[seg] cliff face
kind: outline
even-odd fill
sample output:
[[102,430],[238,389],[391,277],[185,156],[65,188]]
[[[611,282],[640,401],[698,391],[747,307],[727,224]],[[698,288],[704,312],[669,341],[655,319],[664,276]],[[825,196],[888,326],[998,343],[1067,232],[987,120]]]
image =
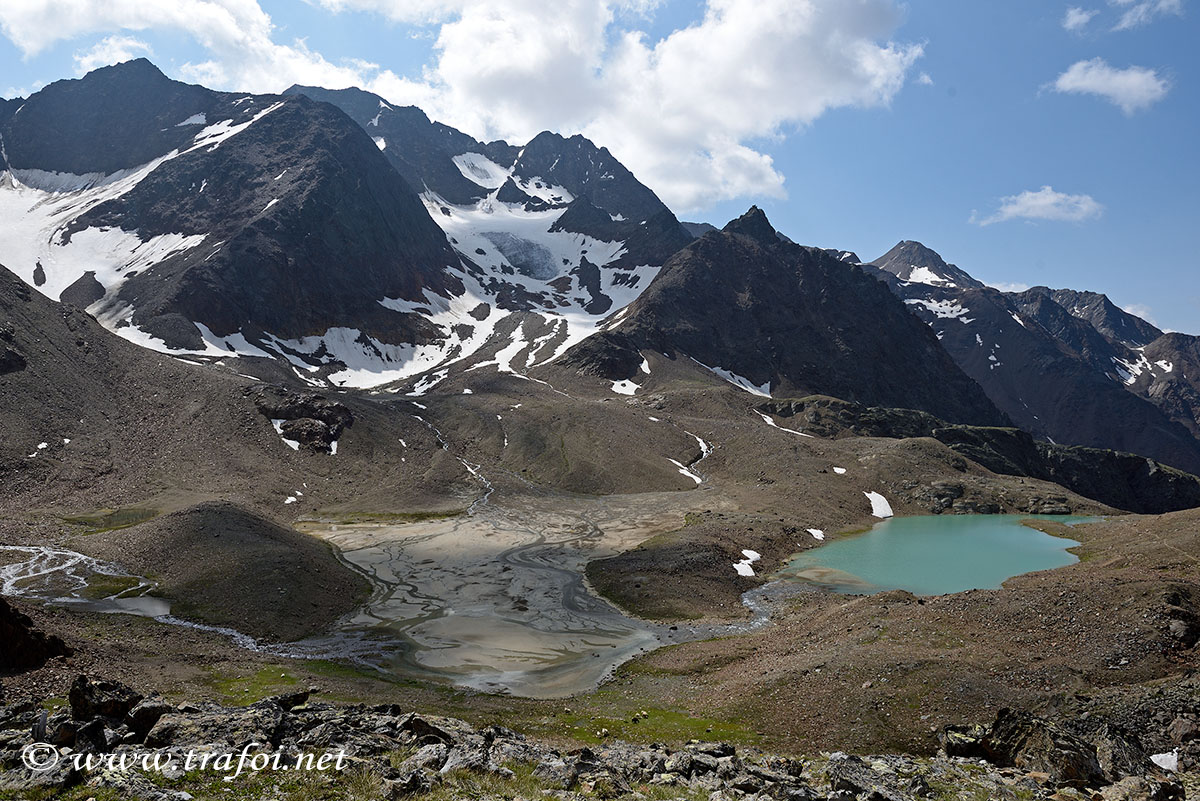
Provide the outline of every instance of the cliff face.
[[782,417],[795,417],[805,430],[824,437],[854,436],[907,438],[932,437],[995,473],[1034,478],[1054,483],[1112,507],[1138,513],[1161,514],[1200,506],[1200,478],[1133,454],[1097,449],[1058,445],[1037,441],[1028,433],[1017,428],[950,425],[929,414],[906,409],[870,408],[832,398],[814,398],[765,404],[760,408]]

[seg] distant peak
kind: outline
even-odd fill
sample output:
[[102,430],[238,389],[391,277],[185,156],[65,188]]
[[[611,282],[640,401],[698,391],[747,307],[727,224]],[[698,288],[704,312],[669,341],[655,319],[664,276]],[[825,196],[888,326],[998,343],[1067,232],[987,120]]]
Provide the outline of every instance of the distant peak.
[[84,81],[89,78],[120,77],[146,77],[167,79],[164,73],[155,65],[144,56],[139,58],[96,69],[84,76]]
[[780,241],[779,235],[773,227],[764,212],[755,205],[740,217],[728,223],[723,230],[723,232],[743,235],[753,239],[763,244],[773,244]]
[[870,264],[895,275],[903,281],[928,284],[936,286],[967,288],[979,288],[984,285],[956,266],[948,263],[934,250],[915,240],[906,240],[899,243],[883,256]]

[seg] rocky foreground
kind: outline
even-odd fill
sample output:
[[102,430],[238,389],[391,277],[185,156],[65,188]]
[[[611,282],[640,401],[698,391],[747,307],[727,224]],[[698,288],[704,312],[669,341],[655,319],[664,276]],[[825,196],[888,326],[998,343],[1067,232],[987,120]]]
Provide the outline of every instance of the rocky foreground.
[[[476,729],[460,720],[418,714],[393,706],[342,706],[312,701],[308,691],[270,698],[245,707],[170,703],[160,696],[145,697],[123,684],[80,676],[70,687],[69,705],[51,709],[32,703],[0,708],[0,799],[54,798],[81,799],[137,798],[152,801],[186,801],[191,798],[300,799],[492,798],[789,799],[900,801],[911,799],[1088,799],[1142,801],[1185,799],[1194,775],[1175,771],[1195,764],[1200,753],[1195,717],[1181,717],[1170,724],[1183,748],[1151,759],[1135,735],[1112,724],[1095,725],[1085,720],[1053,723],[1024,712],[1002,710],[991,724],[946,728],[938,735],[943,748],[931,759],[906,756],[859,757],[837,752],[804,759],[776,756],[723,743],[692,742],[679,749],[611,742],[593,748],[557,749],[497,725]],[[237,770],[241,753],[277,756],[272,765],[295,765],[297,754],[330,755],[325,770]],[[204,770],[185,769],[187,755],[233,755],[230,762],[215,761]],[[33,742],[54,747],[38,753],[39,764],[55,763],[49,770],[32,771],[22,759]],[[123,754],[136,766],[119,766]]]

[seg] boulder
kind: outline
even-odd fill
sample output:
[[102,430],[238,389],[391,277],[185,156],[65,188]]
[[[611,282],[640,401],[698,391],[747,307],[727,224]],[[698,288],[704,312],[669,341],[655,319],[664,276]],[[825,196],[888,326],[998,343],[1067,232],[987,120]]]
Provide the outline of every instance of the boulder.
[[1197,738],[1200,733],[1200,727],[1194,717],[1187,716],[1177,718],[1168,726],[1168,734],[1173,744],[1180,745]]
[[171,712],[175,711],[175,707],[168,703],[160,696],[155,695],[141,700],[128,712],[125,721],[129,728],[141,737],[145,737],[162,716]]
[[989,761],[1001,767],[1015,767],[1023,770],[1044,772],[1049,775],[1051,783],[1058,786],[1095,787],[1105,784],[1105,777],[1095,746],[1057,726],[1034,715],[1005,708],[1000,710],[983,743],[984,750]]
[[1181,786],[1172,782],[1161,782],[1157,780],[1139,776],[1130,776],[1111,786],[1102,789],[1099,793],[1099,798],[1105,801],[1183,801],[1186,797]]
[[[53,657],[71,655],[71,651],[58,637],[46,634],[35,628],[32,620],[9,604],[4,598],[0,598],[0,643],[4,644],[0,651],[0,674],[17,673],[39,668]],[[7,372],[3,367],[3,357],[0,353],[0,373]]]
[[285,711],[274,701],[263,701],[250,706],[238,708],[210,707],[191,714],[175,712],[162,715],[145,737],[146,746],[152,748],[172,746],[213,746],[237,750],[255,742],[264,748],[277,744]]
[[142,700],[143,696],[131,688],[118,682],[101,679],[93,680],[83,674],[74,680],[69,692],[69,700],[73,717],[80,721],[89,721],[98,717],[108,718],[120,721]]
[[827,770],[830,787],[834,793],[843,792],[863,801],[911,801],[929,791],[927,787],[909,787],[910,782],[904,780],[883,763],[874,764],[860,757],[837,753],[832,755]]

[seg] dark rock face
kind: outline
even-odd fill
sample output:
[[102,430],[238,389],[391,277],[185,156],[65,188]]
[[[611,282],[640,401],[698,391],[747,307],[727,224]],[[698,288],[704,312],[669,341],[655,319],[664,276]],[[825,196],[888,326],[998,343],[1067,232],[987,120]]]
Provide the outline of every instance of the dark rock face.
[[[100,175],[166,158],[129,192],[90,209],[65,227],[67,240],[85,228],[118,228],[146,240],[167,233],[204,239],[138,273],[132,271],[105,301],[107,306],[132,305],[132,322],[175,347],[200,348],[200,333],[189,323],[200,322],[220,336],[243,332],[252,338],[266,331],[286,339],[318,334],[337,326],[360,330],[391,343],[420,339],[409,320],[378,305],[383,298],[419,297],[423,289],[442,291],[460,286],[445,270],[460,261],[413,191],[359,126],[336,108],[304,98],[225,94],[170,81],[144,59],[99,70],[80,80],[57,82],[35,94],[2,130],[8,158],[16,168]],[[61,295],[63,300],[85,308],[105,296],[94,275],[85,275]]]
[[22,354],[18,351],[11,347],[5,346],[0,347],[0,375],[24,370],[27,366],[27,362]]
[[28,364],[23,354],[15,346],[15,332],[12,326],[6,323],[0,323],[0,375],[24,370]]
[[80,79],[56,81],[21,103],[19,111],[0,124],[0,131],[12,169],[34,169],[83,175],[91,173],[107,174],[141,165],[178,148],[185,148],[199,127],[178,125],[186,119],[212,111],[220,101],[220,94],[171,80],[144,58],[100,69]]
[[277,387],[258,389],[254,397],[255,405],[263,416],[271,420],[282,420],[281,429],[282,436],[297,441],[311,449],[329,451],[332,443],[338,439],[342,432],[354,422],[353,414],[345,405],[312,393],[299,394]]
[[336,109],[295,97],[214,150],[204,149],[184,154],[164,164],[123,197],[96,207],[77,221],[73,227],[120,227],[146,237],[167,233],[206,234],[204,244],[159,263],[152,271],[127,279],[117,298],[135,306],[134,323],[143,324],[174,312],[203,323],[219,335],[262,330],[284,337],[297,337],[338,325],[368,331],[392,343],[407,338],[402,317],[383,310],[377,302],[386,297],[417,297],[424,288],[442,291],[458,284],[443,271],[459,261],[419,200],[364,134]]
[[4,598],[0,597],[0,643],[4,644],[0,651],[0,674],[18,673],[38,668],[54,657],[71,655],[71,651],[60,638],[45,633],[35,628],[32,620],[9,604]]
[[470,152],[480,153],[505,168],[510,167],[517,157],[518,149],[503,142],[483,143],[453,128],[431,120],[417,107],[393,107],[378,96],[355,88],[336,90],[296,85],[285,91],[284,95],[302,95],[340,108],[373,138],[381,138],[386,144],[382,154],[414,189],[420,192],[428,188],[451,203],[461,205],[472,203],[486,196],[488,192],[484,187],[466,178],[453,161],[454,156]]
[[1134,735],[1108,724],[1092,725],[1087,721],[1068,721],[1066,726],[1051,722],[1026,712],[1002,708],[991,725],[951,726],[940,731],[938,737],[944,751],[951,756],[984,759],[993,764],[1047,774],[1050,785],[1096,788],[1130,777],[1144,776],[1150,768],[1149,755]]
[[[774,396],[827,394],[867,404],[918,409],[959,422],[998,424],[1005,420],[976,385],[953,364],[927,326],[920,325],[889,292],[855,266],[835,260],[823,252],[780,241],[761,211],[755,208],[718,234],[708,233],[672,257],[620,324],[608,330],[622,338],[589,339],[568,352],[566,363],[595,371],[598,365],[635,365],[633,351],[647,349],[686,355],[710,367],[729,370],[757,385],[769,383]],[[633,372],[607,373],[603,377],[619,381],[633,376]],[[629,351],[624,357],[609,352],[615,349]]]
[[[783,418],[796,417],[804,429],[821,437],[868,436],[903,438],[932,437],[993,472],[1048,481],[1115,508],[1138,513],[1159,514],[1200,506],[1200,478],[1136,455],[1096,449],[1056,445],[1035,440],[1029,433],[1016,428],[949,425],[935,416],[908,409],[871,408],[824,396],[765,403],[759,409]],[[936,512],[939,504],[948,510],[957,498],[950,491],[930,499]],[[1042,506],[1029,512],[1056,513],[1062,499],[1045,498]]]
[[101,679],[93,680],[83,674],[76,678],[70,689],[69,698],[72,715],[77,721],[89,721],[98,717],[123,719],[144,697],[132,689],[120,683]]
[[943,346],[965,373],[975,379],[999,409],[1024,430],[1059,443],[1140,454],[1184,470],[1200,473],[1200,441],[1192,434],[1197,428],[1191,398],[1200,395],[1190,383],[1180,380],[1185,371],[1169,372],[1156,363],[1170,364],[1174,355],[1149,358],[1133,344],[1154,336],[1158,329],[1117,308],[1102,295],[1038,287],[1022,293],[1006,293],[987,287],[919,243],[904,242],[866,268],[893,290],[914,313],[933,327]]
[[1075,317],[1085,320],[1101,334],[1110,339],[1132,348],[1145,346],[1164,335],[1161,330],[1144,320],[1116,306],[1105,294],[1067,289],[1052,290],[1045,287],[1035,287],[1029,292],[1045,294]]
[[1005,709],[1000,711],[983,743],[990,762],[1048,773],[1055,783],[1082,787],[1101,786],[1105,778],[1094,746],[1073,735],[1029,714]]
[[[664,204],[607,150],[578,135],[567,138],[548,132],[540,133],[522,149],[500,141],[484,143],[443,124],[430,121],[424,113],[414,107],[393,107],[377,96],[355,89],[333,91],[295,85],[284,94],[299,94],[340,107],[372,137],[385,143],[383,154],[416,190],[433,192],[453,205],[469,205],[490,196],[501,202],[520,205],[531,212],[566,207],[550,230],[581,233],[603,241],[625,241],[625,252],[610,267],[660,264],[694,238]],[[480,154],[511,174],[497,187],[486,176],[473,175],[468,167],[460,169],[453,159],[468,153]],[[533,196],[556,185],[570,195]]]
[[79,279],[62,291],[59,296],[59,300],[64,303],[68,303],[83,309],[103,298],[105,294],[105,288],[96,279],[95,271],[87,271]]
[[1129,388],[1156,405],[1172,418],[1187,427],[1196,437],[1200,437],[1200,337],[1170,332],[1151,342],[1141,351],[1143,372],[1135,377]]
[[637,222],[648,219],[662,212],[666,208],[653,192],[638,181],[606,148],[598,147],[581,135],[566,138],[547,131],[539,134],[526,145],[513,166],[514,174],[532,179],[536,177],[549,186],[562,186],[575,198],[584,198],[591,204],[612,214],[621,214],[628,220]]

